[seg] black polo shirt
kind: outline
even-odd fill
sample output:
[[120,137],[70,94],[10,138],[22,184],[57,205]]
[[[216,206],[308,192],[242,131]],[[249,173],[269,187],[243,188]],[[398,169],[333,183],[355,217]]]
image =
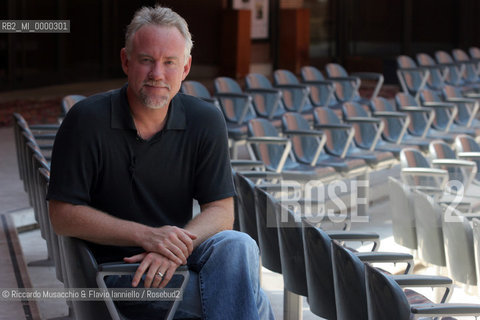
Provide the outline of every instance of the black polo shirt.
[[[191,96],[178,93],[170,104],[165,128],[147,141],[138,138],[126,96],[126,86],[120,89],[93,96],[79,102],[67,114],[56,137],[52,155],[50,183],[47,198],[79,205],[87,205],[117,217],[152,226],[172,225],[183,227],[192,217],[192,202],[195,198],[201,204],[234,196],[234,191],[229,158],[226,126],[221,112],[212,105]],[[130,248],[110,247],[90,244],[99,262],[115,260],[140,252],[141,248]]]

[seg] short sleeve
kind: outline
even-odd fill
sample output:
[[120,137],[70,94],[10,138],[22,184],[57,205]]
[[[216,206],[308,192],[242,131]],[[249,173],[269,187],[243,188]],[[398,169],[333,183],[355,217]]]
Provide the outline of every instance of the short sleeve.
[[225,121],[220,111],[212,108],[208,120],[202,119],[208,125],[202,136],[199,149],[199,154],[197,158],[195,174],[195,180],[194,197],[198,200],[199,204],[203,204],[218,200],[224,199],[235,195],[229,153],[227,131]]
[[56,136],[52,153],[50,180],[47,196],[47,200],[57,200],[78,205],[89,205],[91,198],[91,191],[94,184],[95,178],[98,174],[98,169],[96,165],[98,162],[97,142],[95,129],[97,125],[94,117],[89,116],[88,112],[89,106],[85,106],[80,103],[71,109],[65,118]]

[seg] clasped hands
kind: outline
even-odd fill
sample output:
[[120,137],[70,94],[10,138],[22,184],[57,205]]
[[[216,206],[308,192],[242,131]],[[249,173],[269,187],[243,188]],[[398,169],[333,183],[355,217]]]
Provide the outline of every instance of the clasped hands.
[[136,288],[145,274],[144,285],[145,288],[164,288],[171,279],[178,266],[187,263],[187,259],[193,251],[193,242],[197,237],[190,232],[184,229],[172,226],[163,226],[158,228],[151,228],[150,233],[145,235],[146,237],[142,246],[146,252],[129,257],[125,257],[124,261],[128,263],[134,263],[141,262],[132,280],[132,286]]

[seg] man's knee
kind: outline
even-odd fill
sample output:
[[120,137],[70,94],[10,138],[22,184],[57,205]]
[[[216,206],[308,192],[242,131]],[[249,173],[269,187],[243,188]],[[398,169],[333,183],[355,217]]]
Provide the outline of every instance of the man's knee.
[[220,232],[215,235],[215,243],[220,246],[224,249],[231,253],[234,253],[231,251],[238,252],[250,253],[258,256],[258,252],[259,252],[257,243],[247,234],[242,232],[230,230]]
[[259,250],[257,244],[251,237],[244,233],[236,231],[227,230],[216,234],[206,240],[195,249],[189,259],[189,267],[198,273],[208,261],[220,265],[234,265],[249,264],[253,267],[258,264]]
[[229,262],[241,260],[241,259],[253,262],[258,259],[259,251],[257,244],[250,236],[245,233],[229,230],[228,230],[217,233],[202,243],[193,253],[194,259],[202,264],[213,255],[216,261],[223,260],[230,261]]

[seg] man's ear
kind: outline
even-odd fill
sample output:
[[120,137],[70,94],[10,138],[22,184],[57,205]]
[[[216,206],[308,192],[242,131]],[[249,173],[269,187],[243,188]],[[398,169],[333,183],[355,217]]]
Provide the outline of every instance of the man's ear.
[[190,55],[187,62],[184,66],[183,74],[182,77],[182,82],[186,78],[190,71],[192,60],[192,56]]
[[125,48],[122,48],[120,52],[122,68],[125,74],[128,75],[128,58],[127,53]]

